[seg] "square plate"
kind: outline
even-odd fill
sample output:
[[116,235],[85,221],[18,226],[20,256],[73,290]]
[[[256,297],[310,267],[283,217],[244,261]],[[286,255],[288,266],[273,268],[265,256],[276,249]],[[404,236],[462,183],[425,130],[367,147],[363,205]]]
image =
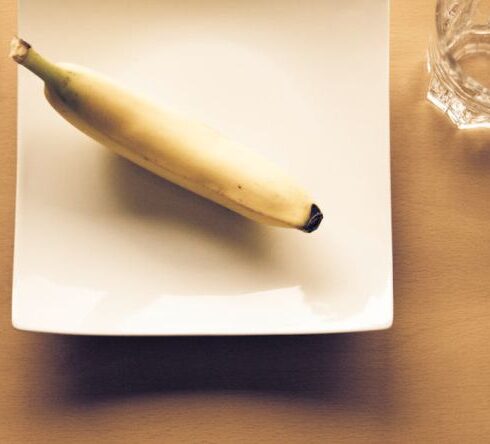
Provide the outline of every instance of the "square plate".
[[19,35],[51,59],[86,65],[115,78],[150,98],[205,122],[281,164],[311,190],[327,218],[317,232],[309,235],[298,231],[260,226],[164,181],[114,155],[67,124],[46,102],[41,81],[21,67],[19,73],[18,178],[14,263],[13,322],[18,329],[58,333],[114,335],[308,334],[382,329],[392,325],[392,268],[388,88],[388,0],[328,0],[292,1],[205,0],[165,1],[21,0],[19,11]]

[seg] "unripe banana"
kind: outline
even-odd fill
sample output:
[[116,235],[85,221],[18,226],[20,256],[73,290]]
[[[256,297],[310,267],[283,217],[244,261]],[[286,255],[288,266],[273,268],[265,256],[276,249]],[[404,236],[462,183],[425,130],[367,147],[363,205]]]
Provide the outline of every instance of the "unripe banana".
[[54,64],[42,57],[23,40],[16,38],[12,41],[11,57],[37,75],[45,82],[45,94],[50,104],[69,122],[86,134],[120,155],[164,178],[255,221],[276,226],[295,228],[308,232],[314,231],[320,225],[323,215],[306,192],[276,166],[204,125],[160,108],[118,86],[110,80],[86,68],[68,64]]

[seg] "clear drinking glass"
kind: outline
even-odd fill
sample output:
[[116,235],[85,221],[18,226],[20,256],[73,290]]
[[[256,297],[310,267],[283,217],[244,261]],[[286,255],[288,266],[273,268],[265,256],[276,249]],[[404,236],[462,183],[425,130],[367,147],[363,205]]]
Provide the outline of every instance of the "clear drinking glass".
[[460,128],[478,128],[483,127],[490,128],[490,0],[438,0],[436,8],[436,30],[431,42],[429,50],[429,69],[431,77],[427,98],[440,109]]

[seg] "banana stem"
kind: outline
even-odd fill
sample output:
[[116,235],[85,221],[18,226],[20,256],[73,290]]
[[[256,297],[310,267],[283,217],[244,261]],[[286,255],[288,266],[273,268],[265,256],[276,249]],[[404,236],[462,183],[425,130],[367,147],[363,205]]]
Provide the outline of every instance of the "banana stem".
[[18,63],[24,66],[46,82],[59,82],[59,81],[63,74],[62,69],[61,69],[53,63],[47,60],[34,50],[29,43],[17,37],[14,37],[11,43],[10,57]]

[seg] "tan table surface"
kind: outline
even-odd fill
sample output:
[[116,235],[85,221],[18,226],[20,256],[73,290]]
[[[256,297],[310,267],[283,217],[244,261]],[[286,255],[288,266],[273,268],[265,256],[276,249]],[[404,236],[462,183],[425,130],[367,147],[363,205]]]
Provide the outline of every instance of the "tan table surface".
[[[15,66],[3,56],[0,69],[0,443],[180,443],[265,443],[428,442],[481,443],[490,441],[490,132],[457,132],[442,115],[424,101],[426,82],[424,55],[433,14],[434,0],[393,0],[392,5],[392,68],[391,105],[393,220],[394,229],[395,323],[391,330],[373,333],[298,337],[222,338],[122,338],[72,337],[27,333],[13,330],[10,321],[15,163]],[[15,30],[15,1],[0,0],[0,45],[4,53]]]

